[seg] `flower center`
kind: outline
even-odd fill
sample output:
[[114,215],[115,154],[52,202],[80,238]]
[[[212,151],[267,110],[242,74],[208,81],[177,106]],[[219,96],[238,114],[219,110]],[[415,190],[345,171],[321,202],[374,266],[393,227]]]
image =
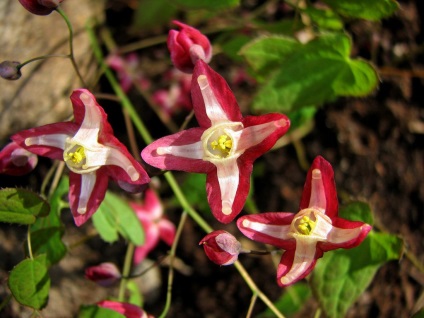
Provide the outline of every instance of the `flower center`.
[[304,215],[301,219],[297,221],[296,228],[297,231],[301,234],[305,235],[309,235],[313,230],[315,226],[316,222],[310,219],[309,216]]
[[74,145],[72,148],[67,151],[65,150],[64,154],[64,158],[65,162],[69,165],[71,165],[76,168],[81,168],[85,163],[86,156],[84,147],[79,145]]
[[211,142],[210,144],[213,150],[217,150],[221,151],[221,157],[227,157],[232,147],[232,140],[228,135],[224,134],[220,136],[219,137],[219,138]]

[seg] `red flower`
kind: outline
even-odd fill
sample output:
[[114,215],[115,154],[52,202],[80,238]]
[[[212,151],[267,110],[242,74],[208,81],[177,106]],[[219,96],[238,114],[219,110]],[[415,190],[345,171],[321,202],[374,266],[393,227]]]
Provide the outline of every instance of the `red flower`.
[[98,265],[89,267],[85,269],[85,277],[90,280],[100,285],[105,287],[113,285],[118,282],[121,277],[121,273],[120,272],[116,265],[112,263],[106,262],[107,263],[102,263]]
[[319,156],[314,161],[308,173],[298,213],[273,212],[244,216],[238,219],[237,224],[241,232],[252,240],[272,245],[285,250],[281,258],[277,271],[277,281],[280,286],[286,286],[292,284],[305,277],[312,271],[318,258],[322,257],[324,252],[339,248],[352,248],[358,246],[365,238],[371,229],[370,225],[357,221],[353,222],[338,217],[338,203],[333,170],[331,166],[326,160]]
[[70,185],[69,198],[71,211],[78,226],[86,222],[97,209],[104,198],[110,177],[117,182],[121,187],[127,190],[137,190],[151,180],[138,162],[132,157],[125,146],[113,135],[113,131],[107,120],[107,116],[92,94],[87,89],[77,89],[71,95],[74,113],[74,121],[55,123],[23,131],[14,135],[12,139],[21,147],[33,153],[53,159],[64,160],[70,171]]
[[153,318],[153,316],[147,314],[144,310],[137,306],[132,304],[128,303],[113,301],[104,300],[96,304],[100,307],[110,309],[123,315],[127,318]]
[[19,0],[22,6],[30,12],[37,15],[47,15],[51,13],[60,3],[64,1],[65,0]]
[[250,177],[253,167],[254,160],[270,149],[280,137],[286,133],[290,125],[288,118],[282,114],[273,114],[243,117],[232,92],[223,78],[202,61],[198,61],[194,70],[192,82],[192,99],[194,112],[200,127],[188,129],[157,140],[145,148],[141,154],[143,158],[147,163],[160,169],[175,170],[207,174],[206,186],[209,204],[214,215],[220,222],[229,223],[240,213],[246,200],[250,186]]
[[38,161],[38,157],[34,154],[22,148],[15,142],[11,142],[3,148],[0,152],[0,173],[15,176],[20,176],[28,173],[34,169]]
[[200,241],[199,245],[203,245],[206,254],[210,260],[219,265],[231,265],[236,261],[241,250],[241,245],[239,241],[231,234],[223,230],[217,230],[207,235]]
[[163,208],[159,199],[154,191],[148,188],[145,192],[144,204],[135,203],[135,202],[130,203],[131,207],[133,208],[141,223],[145,232],[145,242],[142,246],[137,246],[134,253],[134,263],[137,264],[144,260],[149,252],[155,248],[161,238],[167,245],[171,246],[174,240],[176,230],[174,224],[163,216]]
[[192,73],[196,62],[202,59],[205,63],[209,63],[212,57],[212,48],[208,38],[195,28],[175,20],[172,22],[179,27],[182,31],[170,30],[167,41],[168,48],[171,54],[171,59],[175,67],[186,73]]

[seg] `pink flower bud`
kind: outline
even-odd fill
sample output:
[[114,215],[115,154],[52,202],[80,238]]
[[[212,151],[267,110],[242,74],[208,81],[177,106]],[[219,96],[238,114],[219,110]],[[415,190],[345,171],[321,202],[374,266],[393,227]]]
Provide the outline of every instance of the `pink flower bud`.
[[85,269],[85,277],[90,280],[95,282],[100,285],[106,287],[110,286],[114,284],[121,278],[121,274],[115,264],[106,262],[107,263],[102,263],[96,266],[92,266]]
[[175,67],[186,73],[193,73],[194,64],[199,60],[203,60],[206,64],[210,62],[212,55],[212,48],[208,38],[196,29],[178,21],[173,21],[174,24],[180,27],[181,31],[171,30],[170,29],[167,41],[168,48],[171,54],[171,59]]
[[98,303],[96,304],[100,307],[110,309],[123,315],[127,318],[153,318],[153,316],[147,314],[144,310],[137,306],[129,303],[120,302],[114,301],[105,300]]
[[30,12],[37,15],[49,15],[60,3],[64,1],[65,0],[19,0],[22,6]]
[[20,64],[20,62],[12,61],[3,61],[0,65],[0,76],[5,79],[10,80],[16,80],[20,78],[22,74],[21,73],[18,67]]
[[38,161],[38,156],[18,146],[18,144],[14,142],[11,142],[3,148],[0,152],[0,173],[15,176],[20,176],[28,173],[34,169]]
[[206,254],[210,260],[219,265],[230,265],[234,263],[237,259],[241,249],[241,244],[234,236],[227,232],[223,230],[217,230],[207,235],[200,241],[199,245],[203,245]]

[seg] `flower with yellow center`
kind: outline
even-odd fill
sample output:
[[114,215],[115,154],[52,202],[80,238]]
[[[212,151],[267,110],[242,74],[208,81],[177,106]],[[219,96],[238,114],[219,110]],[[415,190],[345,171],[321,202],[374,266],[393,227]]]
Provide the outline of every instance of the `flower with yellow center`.
[[254,160],[270,149],[280,137],[286,133],[290,124],[288,118],[282,114],[272,114],[243,117],[232,92],[223,78],[202,61],[197,61],[194,69],[191,89],[194,112],[200,127],[188,129],[172,135],[161,138],[146,147],[141,153],[142,157],[147,163],[160,169],[175,170],[207,174],[206,186],[209,205],[214,215],[220,222],[227,223],[233,220],[243,207],[250,189],[250,175],[252,171]]
[[280,261],[277,271],[277,281],[280,286],[287,286],[307,276],[313,269],[317,260],[327,251],[339,248],[351,248],[360,244],[371,229],[370,225],[360,222],[354,222],[338,218],[338,203],[332,167],[323,157],[316,157],[308,173],[300,205],[300,210],[297,214],[282,212],[271,212],[245,216],[238,219],[237,224],[242,233],[253,240],[272,245],[285,250]]
[[86,89],[74,90],[71,99],[74,110],[74,121],[57,123],[30,129],[16,134],[12,138],[19,146],[33,153],[51,158],[65,161],[70,171],[70,187],[69,198],[71,210],[77,225],[83,224],[97,209],[104,197],[107,187],[109,178],[116,180],[121,187],[131,190],[135,190],[150,180],[147,174],[141,166],[129,153],[125,146],[114,137],[112,128],[107,121],[107,116],[92,94]]

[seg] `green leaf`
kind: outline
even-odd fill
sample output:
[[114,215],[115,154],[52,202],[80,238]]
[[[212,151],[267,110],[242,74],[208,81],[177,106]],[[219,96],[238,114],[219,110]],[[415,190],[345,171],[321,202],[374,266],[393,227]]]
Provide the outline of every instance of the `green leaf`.
[[111,318],[125,318],[125,316],[113,310],[107,308],[103,308],[96,305],[82,305],[79,311],[78,318],[106,318],[104,317]]
[[353,221],[361,221],[370,225],[374,225],[374,221],[372,213],[371,208],[368,203],[357,201],[355,202],[351,202],[343,207],[339,210],[339,217],[347,219]]
[[348,309],[365,290],[369,285],[379,267],[386,262],[400,258],[403,245],[403,241],[394,235],[371,231],[361,245],[353,249],[346,250],[342,249],[325,253],[324,257],[318,261],[310,280],[311,288],[314,290],[321,307],[327,316],[331,318],[340,318],[344,317]]
[[[39,255],[44,254],[46,257],[46,265],[49,266],[57,263],[65,256],[67,252],[67,248],[62,241],[62,237],[64,233],[63,227],[51,227],[33,231],[31,231],[31,245],[32,251],[34,255]],[[25,246],[27,246],[27,242],[25,242]]]
[[304,45],[289,39],[280,37],[265,38],[242,49],[242,53],[261,78],[268,74],[267,82],[260,89],[253,102],[253,110],[261,112],[270,112],[275,111],[288,113],[306,106],[317,106],[325,102],[333,100],[338,96],[363,96],[368,94],[376,87],[378,80],[376,72],[371,65],[361,60],[354,60],[349,57],[351,46],[350,38],[344,34],[325,34]]
[[[293,315],[299,311],[303,307],[306,302],[311,296],[311,291],[308,285],[304,283],[297,283],[286,288],[282,295],[274,304],[284,316],[289,317]],[[259,315],[259,318],[271,318],[276,316],[269,308],[266,311]]]
[[343,22],[338,15],[331,10],[325,9],[318,9],[313,7],[309,7],[302,11],[307,14],[316,25],[320,28],[332,30],[339,30],[343,29]]
[[115,242],[118,238],[118,233],[136,245],[142,245],[144,242],[144,232],[140,222],[133,210],[126,201],[122,199],[118,196],[108,191],[105,196],[105,198],[97,211],[93,216],[93,224],[103,239],[108,242]]
[[170,2],[178,6],[191,10],[195,9],[216,10],[229,9],[237,6],[240,4],[240,0],[216,0],[212,1],[208,0],[170,0]]
[[141,307],[143,306],[143,296],[138,285],[137,284],[134,280],[129,280],[126,285],[126,289],[129,295],[128,298],[128,303]]
[[235,61],[241,61],[242,57],[238,54],[239,50],[247,43],[250,41],[250,37],[249,37],[245,35],[234,35],[232,32],[231,34],[228,38],[226,35],[224,39],[219,38],[215,40],[215,43],[220,43],[222,51],[231,58]]
[[47,304],[50,286],[50,280],[45,262],[46,262],[45,255],[41,255],[33,259],[26,259],[24,260],[14,267],[10,274],[8,281],[8,285],[15,299],[21,304],[36,309],[43,309]]
[[207,199],[206,188],[205,186],[206,182],[206,175],[204,174],[190,173],[192,174],[188,174],[181,187],[183,192],[184,192],[188,201],[190,205],[194,206],[199,210],[205,213],[208,212],[208,216],[210,210]]
[[49,213],[50,207],[48,203],[37,194],[29,190],[13,188],[0,189],[0,222],[16,223],[23,224],[31,224],[35,222],[37,216],[44,216]]
[[399,4],[394,0],[375,0],[371,1],[367,0],[323,0],[336,11],[345,16],[364,19],[376,21],[391,15],[399,8]]
[[138,6],[136,12],[135,10],[133,25],[135,27],[143,30],[156,28],[163,25],[167,25],[172,18],[176,15],[177,9],[175,6],[171,5],[170,1],[166,0],[157,0],[153,1],[138,1]]

